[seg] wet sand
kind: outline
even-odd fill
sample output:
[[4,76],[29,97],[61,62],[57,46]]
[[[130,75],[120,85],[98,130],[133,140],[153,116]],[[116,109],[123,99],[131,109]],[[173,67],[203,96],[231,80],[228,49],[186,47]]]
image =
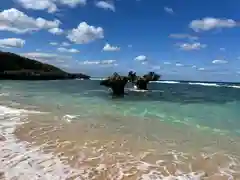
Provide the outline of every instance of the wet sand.
[[[35,147],[40,147],[41,153],[50,154],[59,159],[61,163],[66,164],[76,171],[64,179],[78,179],[109,180],[121,179],[126,180],[165,179],[169,180],[182,179],[187,179],[191,180],[200,179],[217,180],[240,179],[240,162],[238,156],[238,152],[240,155],[240,146],[227,137],[214,135],[208,135],[185,128],[178,128],[170,124],[150,119],[142,121],[132,117],[116,117],[112,116],[98,117],[98,121],[82,120],[63,117],[65,118],[47,116],[29,116],[30,120],[18,126],[14,132],[19,142],[28,142],[28,151]],[[47,167],[42,167],[51,170],[51,164]],[[125,126],[127,121],[128,127]]]

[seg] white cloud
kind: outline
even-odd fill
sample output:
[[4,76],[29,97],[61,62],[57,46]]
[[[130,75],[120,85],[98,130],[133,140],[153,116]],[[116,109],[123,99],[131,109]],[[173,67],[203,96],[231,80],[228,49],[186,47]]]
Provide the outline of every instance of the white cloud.
[[206,69],[204,68],[198,68],[199,71],[204,71]]
[[69,7],[73,7],[72,8],[77,6],[78,5],[86,5],[87,1],[88,0],[59,0],[60,3],[64,5],[68,5]]
[[219,60],[221,59],[217,60],[213,60],[212,63],[215,64],[225,64],[229,62],[225,60]]
[[138,56],[133,60],[141,62],[145,62],[149,59],[144,55],[140,55]]
[[48,53],[31,52],[28,53],[24,53],[20,54],[22,55],[29,58],[38,60],[44,62],[53,64],[54,63],[59,63],[66,62],[73,59],[72,58],[71,56],[65,56],[56,54]]
[[172,63],[170,62],[165,62],[162,64],[169,65]]
[[224,48],[220,48],[220,51],[226,51],[226,49]]
[[116,66],[117,64],[116,65],[116,60],[106,60],[92,61],[87,60],[87,61],[82,62],[81,64],[88,65],[112,65]]
[[18,48],[22,48],[25,44],[25,40],[17,38],[8,38],[6,39],[0,39],[0,47],[5,48],[14,48],[12,47]]
[[39,18],[35,19],[31,17],[28,16],[22,12],[14,8],[10,8],[12,9],[5,10],[1,12],[0,13],[0,31],[10,31],[16,33],[25,33],[33,31],[37,31],[43,29],[50,29],[59,27],[60,23],[60,21],[59,20],[49,21],[42,18]]
[[199,39],[197,36],[193,36],[188,34],[170,34],[169,36],[170,38],[181,39],[198,40]]
[[57,11],[57,7],[53,0],[17,0],[17,2],[18,2],[26,9],[42,10],[46,10],[50,13],[52,13],[56,11]]
[[95,40],[104,38],[104,31],[102,27],[96,27],[88,25],[86,22],[83,22],[79,24],[77,28],[73,29],[68,33],[67,38],[71,41],[77,44],[84,44],[89,43]]
[[202,49],[207,47],[207,45],[206,44],[202,44],[198,42],[194,43],[191,43],[193,44],[187,43],[183,43],[177,44],[175,45],[180,46],[178,47],[182,50],[190,51],[193,50],[197,50]]
[[86,5],[86,0],[15,0],[19,3],[26,9],[41,10],[46,10],[50,13],[53,13],[57,11],[58,10],[57,5],[58,4],[66,5],[73,8],[74,6],[75,8],[78,4],[82,5]]
[[56,42],[50,42],[49,44],[55,46],[59,44]]
[[197,68],[197,66],[195,65],[193,65],[192,68]]
[[164,7],[165,12],[169,13],[170,14],[174,14],[174,12],[172,8],[168,7]]
[[103,48],[103,51],[120,51],[120,47],[114,46],[112,46],[109,44],[107,42]]
[[202,31],[206,31],[218,28],[232,28],[236,26],[237,26],[237,22],[231,19],[220,19],[209,17],[207,17],[200,20],[193,20],[189,25],[189,27],[193,29],[193,30],[197,32]]
[[113,2],[102,1],[98,1],[98,3],[97,1],[95,5],[99,8],[105,9],[108,10],[108,9],[112,11],[115,11],[115,7]]
[[59,47],[57,50],[60,52],[73,53],[79,53],[80,51],[76,49],[72,49],[74,48],[68,49],[63,47]]
[[53,34],[57,35],[61,35],[64,31],[62,29],[58,28],[51,28],[53,29],[49,29],[48,31]]
[[174,64],[178,67],[182,67],[184,65],[180,63],[178,63]]
[[64,47],[69,46],[71,45],[67,42],[63,42],[62,41],[61,46],[66,46]]

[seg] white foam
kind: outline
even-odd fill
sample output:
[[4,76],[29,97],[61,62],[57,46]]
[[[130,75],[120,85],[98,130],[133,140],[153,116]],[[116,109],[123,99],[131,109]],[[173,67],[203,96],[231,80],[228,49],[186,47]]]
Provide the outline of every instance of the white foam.
[[30,148],[32,149],[26,148],[30,145],[26,142],[18,142],[13,133],[14,133],[16,125],[21,124],[21,119],[26,118],[29,113],[42,113],[37,111],[29,111],[22,109],[15,109],[7,107],[0,106],[0,134],[4,135],[4,140],[0,142],[0,157],[1,161],[0,166],[0,172],[4,172],[4,177],[6,180],[15,179],[16,177],[20,180],[33,179],[50,180],[61,180],[70,178],[76,175],[80,176],[80,172],[74,169],[69,166],[64,164],[57,158],[51,154],[46,154],[42,153],[42,147]]
[[194,83],[190,82],[187,84],[191,85],[195,85],[208,86],[218,87],[221,86],[215,83]]
[[194,83],[190,82],[187,84],[192,85],[196,85],[205,86],[220,87],[236,88],[239,88],[240,90],[240,86],[234,85],[221,85],[214,83]]
[[198,173],[191,172],[191,173],[179,175],[173,176],[174,175],[165,176],[163,175],[159,172],[155,170],[151,170],[149,173],[145,174],[144,174],[137,180],[201,180],[205,175],[205,173],[204,172]]
[[90,78],[90,80],[103,80],[107,78],[105,78]]
[[177,84],[181,82],[178,81],[155,81],[151,83],[160,83],[173,84]]
[[0,97],[3,96],[9,96],[11,94],[7,93],[0,93]]
[[139,92],[148,92],[148,90],[144,90],[132,88],[127,89],[130,91]]
[[240,86],[232,85],[233,86],[228,86],[226,87],[235,88],[239,88],[240,90]]
[[80,116],[81,115],[71,115],[67,114],[63,116],[62,119],[63,120],[69,122],[70,122],[76,118]]

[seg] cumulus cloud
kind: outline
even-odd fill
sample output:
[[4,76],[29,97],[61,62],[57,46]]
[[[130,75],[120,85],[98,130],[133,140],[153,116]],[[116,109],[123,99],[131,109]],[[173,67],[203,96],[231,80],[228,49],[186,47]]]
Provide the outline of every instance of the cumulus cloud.
[[108,10],[115,11],[115,7],[113,2],[102,1],[98,1],[98,3],[97,1],[95,5],[99,8],[105,9]]
[[208,31],[213,29],[222,28],[232,28],[237,26],[237,22],[231,19],[220,19],[209,17],[204,18],[199,20],[193,20],[189,25],[189,27],[193,29],[193,30],[197,32],[202,31]]
[[202,44],[198,42],[194,43],[183,43],[175,44],[182,50],[189,51],[193,50],[197,50],[202,49],[207,47],[207,45],[206,44]]
[[36,19],[33,18],[28,16],[22,12],[14,8],[10,8],[12,9],[5,10],[1,12],[0,13],[0,31],[10,31],[16,33],[24,33],[41,30],[42,29],[46,29],[48,30],[54,28],[58,28],[60,24],[60,22],[59,20],[49,21],[40,17]]
[[64,34],[63,33],[64,31],[62,29],[58,28],[51,28],[53,29],[49,29],[48,31],[53,34],[58,35]]
[[0,47],[5,48],[22,48],[25,44],[25,40],[17,38],[9,38],[5,39],[0,39]]
[[75,43],[78,44],[86,44],[91,42],[95,40],[104,38],[104,31],[102,27],[96,27],[88,25],[86,22],[83,22],[79,24],[77,28],[73,29],[68,33],[67,37],[70,41]]
[[57,50],[60,52],[71,53],[79,53],[80,51],[76,49],[70,48],[72,49],[68,49],[63,47],[59,47]]
[[145,62],[149,59],[144,55],[140,55],[134,58],[136,59],[133,60],[141,62]]
[[169,36],[170,38],[181,39],[198,40],[199,39],[197,36],[193,36],[188,34],[170,34]]
[[103,51],[120,51],[120,47],[110,45],[109,43],[106,43],[104,47],[103,46]]
[[26,9],[42,10],[46,10],[50,13],[52,13],[56,11],[57,11],[57,7],[53,0],[17,0],[17,2],[21,4],[23,8],[24,7]]
[[86,4],[86,0],[16,0],[20,5],[26,9],[41,10],[46,10],[50,13],[53,13],[57,11],[58,10],[57,5],[58,4],[66,5],[70,7],[76,7],[79,3],[80,5],[84,5]]
[[174,14],[174,12],[172,8],[168,7],[164,7],[164,11],[170,14]]
[[229,62],[225,60],[221,60],[219,59],[217,60],[213,60],[212,63],[215,64],[225,64]]

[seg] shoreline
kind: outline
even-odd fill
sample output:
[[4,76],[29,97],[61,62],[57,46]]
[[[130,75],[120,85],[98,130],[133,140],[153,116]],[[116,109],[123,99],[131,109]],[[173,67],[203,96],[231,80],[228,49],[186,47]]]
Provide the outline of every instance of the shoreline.
[[[236,161],[239,162],[235,157],[227,155],[223,149],[219,152],[213,149],[211,153],[208,148],[202,151],[195,146],[190,145],[188,140],[184,142],[187,144],[182,144],[183,150],[179,146],[181,141],[171,142],[170,133],[166,137],[170,140],[162,140],[153,141],[147,138],[140,138],[136,133],[136,137],[120,129],[114,133],[101,121],[97,124],[82,121],[74,120],[70,117],[56,119],[50,114],[27,114],[28,119],[24,119],[24,115],[27,111],[23,111],[23,119],[19,122],[12,124],[16,129],[8,134],[9,136],[5,136],[6,140],[0,143],[8,144],[8,149],[14,144],[19,145],[21,149],[25,147],[26,152],[20,154],[15,150],[12,154],[5,150],[9,155],[4,154],[5,158],[9,156],[11,163],[15,159],[17,165],[23,168],[29,160],[33,167],[40,166],[43,161],[53,164],[46,166],[51,176],[56,178],[65,177],[71,178],[76,177],[82,177],[99,180],[108,180],[110,176],[114,179],[122,177],[129,180],[151,176],[150,174],[155,172],[155,177],[170,178],[170,175],[180,178],[188,175],[192,180],[206,178],[210,180],[213,177],[219,180],[223,180],[228,179],[226,175],[220,173],[217,168],[222,167],[221,171],[228,171],[225,166],[229,163],[229,168],[232,167],[236,168]],[[169,127],[160,122],[159,126],[163,130],[174,132],[173,127]],[[67,174],[54,175],[54,169],[63,167],[61,171]],[[182,131],[179,132],[175,131],[176,135],[172,136],[176,138],[181,139],[179,135],[185,137]],[[117,162],[121,162],[121,166],[127,168],[123,173],[117,166]],[[29,168],[28,177],[36,177],[39,175],[33,173]],[[140,121],[139,127],[146,127],[144,122]],[[187,167],[187,163],[192,163],[192,168]],[[5,169],[11,166],[5,164]],[[130,120],[129,118],[125,117],[126,122]],[[134,123],[137,119],[130,119]],[[12,113],[18,112],[15,108]],[[201,140],[194,139],[199,143]],[[178,147],[175,151],[173,147]],[[40,153],[37,156],[33,154]],[[192,148],[197,150],[191,151]],[[139,133],[143,130],[139,129]],[[14,156],[18,156],[17,160]],[[236,177],[240,177],[237,173]],[[134,169],[129,168],[134,166]]]

